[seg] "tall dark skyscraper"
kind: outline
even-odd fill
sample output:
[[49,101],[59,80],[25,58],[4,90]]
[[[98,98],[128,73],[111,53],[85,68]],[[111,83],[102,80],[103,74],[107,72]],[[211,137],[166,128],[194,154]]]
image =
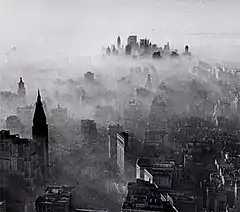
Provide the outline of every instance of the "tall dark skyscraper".
[[48,144],[48,127],[42,101],[41,98],[40,92],[38,89],[38,93],[36,105],[34,114],[32,131],[32,135],[33,139],[36,144],[36,149],[38,156],[39,163],[44,180],[45,183],[46,181],[46,180],[48,172],[48,166],[49,162],[48,153],[49,149]]
[[20,80],[18,84],[18,96],[20,97],[24,97],[26,95],[26,91],[24,83],[22,79],[22,77],[20,77]]

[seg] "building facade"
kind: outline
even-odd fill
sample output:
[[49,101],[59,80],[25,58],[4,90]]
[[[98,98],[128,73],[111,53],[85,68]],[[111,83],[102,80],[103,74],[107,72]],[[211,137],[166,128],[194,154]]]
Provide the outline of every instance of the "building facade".
[[112,123],[114,124],[109,124],[107,128],[108,134],[108,150],[109,158],[117,158],[117,133],[122,133],[123,131],[123,126],[121,124],[117,123]]
[[125,156],[125,143],[126,139],[121,133],[117,133],[117,163],[119,172],[123,174],[124,172]]
[[8,116],[6,120],[6,128],[13,134],[21,134],[22,128],[21,122],[19,118],[16,116],[10,115],[12,116]]
[[84,139],[88,141],[89,143],[89,139],[92,143],[93,142],[96,140],[97,135],[97,131],[96,122],[94,120],[86,119],[81,121],[81,132],[83,133]]

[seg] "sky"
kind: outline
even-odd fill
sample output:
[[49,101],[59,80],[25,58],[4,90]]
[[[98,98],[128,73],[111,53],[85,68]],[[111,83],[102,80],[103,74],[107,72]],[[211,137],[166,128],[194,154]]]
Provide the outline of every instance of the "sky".
[[117,36],[120,35],[125,44],[128,34],[135,34],[141,37],[148,37],[152,42],[162,46],[169,40],[172,47],[183,50],[185,44],[189,44],[192,51],[200,53],[208,52],[211,55],[237,58],[236,54],[240,52],[240,25],[236,23],[240,18],[240,14],[237,9],[240,8],[240,1],[236,0],[128,0],[20,0],[0,0],[0,52],[2,55],[11,49],[12,45],[16,45],[17,50],[25,57],[45,57],[52,58],[58,55],[69,55],[73,56],[98,54],[102,46],[115,44]]

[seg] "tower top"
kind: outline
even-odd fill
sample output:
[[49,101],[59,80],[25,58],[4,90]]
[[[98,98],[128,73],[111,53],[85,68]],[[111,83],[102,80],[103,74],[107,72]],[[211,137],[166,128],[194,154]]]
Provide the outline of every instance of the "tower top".
[[39,89],[38,88],[38,93],[36,105],[34,114],[33,123],[34,126],[42,126],[46,125],[46,117],[43,106],[41,99],[41,97]]

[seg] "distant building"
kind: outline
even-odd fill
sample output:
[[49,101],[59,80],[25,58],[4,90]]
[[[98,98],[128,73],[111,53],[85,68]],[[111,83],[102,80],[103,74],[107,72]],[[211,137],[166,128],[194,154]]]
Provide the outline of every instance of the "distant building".
[[24,126],[30,126],[33,119],[34,110],[34,106],[32,105],[28,106],[22,107],[18,107],[16,113],[17,111],[17,116],[18,116],[21,122]]
[[16,134],[21,134],[21,123],[20,119],[16,116],[10,115],[12,116],[8,116],[6,120],[6,127],[9,131],[10,130],[11,133]]
[[90,72],[88,72],[84,74],[84,79],[90,82],[93,82],[94,80],[94,73]]
[[157,51],[153,53],[152,56],[153,59],[161,58],[161,52],[159,51]]
[[191,53],[189,51],[189,46],[187,44],[185,47],[185,50],[183,54],[186,55],[191,55]]
[[111,51],[110,47],[107,47],[106,52],[107,55],[111,55]]
[[164,46],[164,51],[163,49],[164,53],[169,54],[170,52],[170,46],[169,42],[165,45]]
[[121,40],[120,36],[118,36],[117,41],[117,45],[118,51],[121,47]]
[[151,76],[152,75],[148,74],[147,79],[145,84],[145,88],[151,91],[152,89],[152,83]]
[[151,93],[148,89],[141,87],[140,87],[136,89],[137,96],[142,97],[149,97]]
[[132,47],[136,46],[137,44],[137,36],[133,35],[132,35],[128,37],[127,44],[131,46]]
[[125,50],[125,54],[127,55],[131,55],[132,49],[131,45],[127,44],[129,45],[126,45]]
[[123,131],[123,126],[118,123],[116,124],[109,124],[107,129],[108,133],[108,143],[109,157],[112,158],[117,158],[117,133],[122,133]]
[[177,168],[177,167],[174,160],[170,160],[154,158],[138,158],[138,159],[136,163],[136,178],[155,183],[157,185],[162,188],[167,188],[169,189],[173,187],[173,182],[174,178],[181,178],[183,174],[183,169],[181,168]]
[[131,148],[131,141],[129,137],[129,134],[125,132],[120,132],[122,133],[117,133],[117,163],[120,173],[124,174],[125,155],[127,151]]
[[97,134],[96,122],[93,120],[85,119],[87,120],[82,120],[81,123],[81,130],[83,134],[85,139],[88,140],[90,139],[91,141],[95,141]]
[[74,187],[62,186],[48,186],[45,191],[45,194],[41,196],[38,197],[35,201],[36,212],[42,212],[46,211],[57,212],[70,212],[72,208],[72,195],[73,197],[72,191]]
[[5,202],[0,202],[0,212],[6,212],[6,207]]
[[145,212],[153,211],[172,212],[177,212],[177,209],[174,207],[172,198],[167,194],[162,192],[155,184],[141,180],[138,179],[136,182],[129,182],[128,185],[128,193],[122,205],[121,211],[124,212],[129,212],[138,211]]
[[150,131],[154,130],[161,131],[166,131],[168,128],[168,121],[167,121],[169,117],[169,110],[167,104],[167,100],[163,97],[159,95],[157,95],[153,100],[151,106],[149,117],[149,129]]
[[51,117],[54,123],[62,123],[66,121],[67,119],[67,108],[64,108],[60,107],[60,105],[57,106],[59,107],[52,109],[51,113]]
[[168,142],[168,138],[169,134],[164,130],[151,130],[147,129],[145,132],[145,138],[146,144],[151,145],[157,146],[161,146],[162,144],[166,144]]
[[171,57],[175,57],[179,56],[177,48],[176,50],[172,51],[170,55]]
[[22,79],[22,77],[20,77],[20,80],[18,84],[18,96],[21,97],[25,97],[26,93],[26,91],[24,83]]

